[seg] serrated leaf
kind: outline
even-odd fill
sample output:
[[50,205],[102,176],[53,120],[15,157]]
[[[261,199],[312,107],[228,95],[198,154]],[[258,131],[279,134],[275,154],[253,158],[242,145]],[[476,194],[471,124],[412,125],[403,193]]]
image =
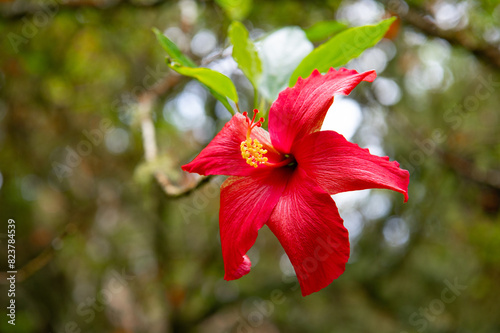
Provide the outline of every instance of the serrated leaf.
[[228,33],[230,40],[233,45],[232,55],[239,67],[255,88],[258,86],[258,81],[262,73],[262,64],[255,46],[251,39],[249,39],[249,33],[242,23],[235,21],[231,23]]
[[352,28],[346,30],[336,35],[326,42],[318,47],[302,60],[291,76],[289,82],[289,86],[293,86],[299,77],[307,78],[315,68],[322,72],[326,72],[329,68],[344,65],[351,60],[359,56],[365,50],[375,45],[385,34],[396,17],[385,20],[375,25],[370,25]]
[[236,103],[238,102],[238,96],[234,85],[230,78],[218,72],[211,69],[207,68],[200,67],[196,68],[181,66],[174,63],[169,63],[169,67],[177,72],[182,75],[188,76],[196,79],[205,85],[210,89],[217,93],[230,99]]
[[153,32],[155,33],[156,37],[160,44],[167,53],[169,57],[171,62],[174,62],[186,67],[196,67],[196,65],[193,61],[183,54],[181,50],[175,44],[156,28],[152,28]]
[[303,30],[298,27],[285,27],[269,35],[257,44],[259,55],[262,62],[263,72],[258,86],[260,92],[268,101],[272,101],[276,99],[280,91],[287,87],[289,79],[294,70],[297,66],[313,49],[313,45],[307,38]]
[[312,42],[319,42],[324,40],[339,32],[344,30],[348,27],[346,24],[336,21],[321,21],[316,23],[307,29],[304,30],[308,39]]

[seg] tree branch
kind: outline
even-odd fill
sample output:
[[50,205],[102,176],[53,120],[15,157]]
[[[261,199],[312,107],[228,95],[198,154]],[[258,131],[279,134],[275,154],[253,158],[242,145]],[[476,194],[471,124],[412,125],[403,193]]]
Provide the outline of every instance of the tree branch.
[[162,5],[168,1],[164,0],[159,0],[155,2],[147,2],[143,3],[126,0],[46,0],[41,4],[37,3],[8,0],[4,0],[2,4],[0,12],[3,19],[18,20],[28,15],[33,15],[41,11],[49,11],[56,14],[61,9],[68,9],[70,10],[82,8],[94,8],[100,10],[104,10],[112,8],[127,6],[138,9],[145,8],[150,8]]
[[471,180],[477,183],[486,185],[496,189],[500,190],[500,170],[495,170],[493,169],[482,171],[477,168],[473,162],[451,152],[442,150],[437,150],[438,153],[442,161],[452,168],[456,172],[462,176]]
[[[55,243],[56,241],[62,243],[66,237],[70,235],[75,233],[77,229],[82,227],[82,225],[76,225],[73,223],[68,223],[61,234],[52,240],[50,244],[40,253],[35,257],[29,261],[21,268],[17,270],[16,278],[16,282],[22,282],[38,271],[48,264],[53,258],[58,249]],[[6,284],[8,275],[6,272],[0,272],[0,284]]]
[[[466,178],[478,184],[485,185],[500,190],[500,170],[493,169],[482,171],[476,166],[474,162],[461,156],[455,152],[451,151],[445,147],[436,146],[427,157],[436,159],[449,167],[462,177]],[[411,138],[413,142],[422,142],[428,138],[424,137],[417,132],[406,117],[400,113],[393,112],[394,119],[405,128],[401,130],[401,134]]]
[[469,30],[443,30],[437,26],[434,19],[431,14],[424,9],[413,6],[409,6],[406,2],[399,0],[382,1],[390,11],[396,14],[406,23],[420,30],[430,36],[438,37],[447,41],[451,44],[462,47],[472,53],[479,58],[497,68],[500,68],[500,51],[498,48],[475,36]]
[[[158,150],[155,129],[153,120],[151,116],[153,106],[157,98],[164,94],[176,85],[179,81],[181,76],[177,74],[173,74],[167,76],[159,83],[138,97],[138,107],[140,118],[140,122],[143,142],[144,154],[146,162],[154,162],[158,156]],[[177,199],[188,195],[197,189],[208,183],[212,177],[200,177],[193,185],[187,186],[180,186],[174,185],[166,174],[161,170],[155,170],[153,174],[156,181],[160,186],[168,199]]]
[[194,184],[188,187],[183,187],[175,186],[171,184],[169,179],[164,173],[160,172],[156,172],[154,175],[157,182],[163,190],[168,199],[178,199],[189,195],[206,184],[209,183],[213,176],[202,177],[197,180]]
[[[157,98],[168,91],[179,82],[181,76],[176,74],[166,75],[165,78],[138,97],[138,107],[141,118],[141,124],[145,157],[146,161],[154,161],[157,157],[157,145],[154,124],[151,115],[151,110]],[[66,237],[75,231],[75,225],[71,223],[66,226],[64,231],[58,236],[40,253],[34,258],[24,265],[21,269],[17,270],[16,279],[18,282],[22,282],[48,264],[53,258],[57,251],[53,241],[58,241],[62,242]],[[208,182],[212,177],[201,177],[195,184],[188,187],[180,187],[172,185],[167,176],[162,171],[156,171],[154,174],[155,179],[168,197],[176,199],[188,195]],[[6,284],[7,272],[0,272],[0,284]]]

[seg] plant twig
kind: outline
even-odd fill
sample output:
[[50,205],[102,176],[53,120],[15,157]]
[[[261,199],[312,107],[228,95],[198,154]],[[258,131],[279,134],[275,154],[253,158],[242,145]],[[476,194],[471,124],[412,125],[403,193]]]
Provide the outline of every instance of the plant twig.
[[[138,97],[138,107],[140,118],[140,122],[142,134],[144,154],[146,162],[152,162],[156,160],[158,156],[158,150],[154,123],[151,114],[154,103],[158,97],[164,94],[178,83],[180,76],[176,74],[168,76],[162,81]],[[166,174],[161,170],[156,170],[153,174],[156,181],[160,186],[165,194],[170,199],[177,199],[188,195],[210,181],[211,177],[203,177],[198,179],[194,185],[184,186],[180,186],[174,185]]]
[[160,6],[166,3],[166,0],[159,0],[155,2],[142,3],[134,1],[124,0],[113,1],[101,0],[77,0],[65,1],[59,0],[49,1],[45,1],[40,4],[36,3],[23,1],[23,2],[11,0],[3,0],[4,4],[0,8],[0,16],[5,19],[14,20],[18,20],[28,15],[34,15],[40,11],[56,13],[61,9],[70,10],[78,10],[82,8],[93,8],[105,10],[111,8],[124,7],[126,6],[138,9],[155,7]]
[[165,174],[161,172],[156,172],[154,175],[157,182],[160,186],[164,192],[168,199],[178,199],[189,195],[204,185],[209,183],[213,176],[208,176],[199,178],[195,183],[196,184],[186,187],[181,187],[173,185]]
[[[22,282],[44,267],[52,260],[57,250],[56,242],[62,243],[66,237],[74,233],[78,226],[73,223],[69,223],[60,235],[53,239],[51,243],[40,253],[35,257],[29,261],[21,268],[17,270],[16,277],[16,282]],[[5,272],[0,272],[0,284],[6,284],[8,275],[10,275]]]
[[400,0],[386,0],[382,2],[385,3],[389,11],[393,12],[399,16],[404,22],[420,30],[430,36],[438,37],[447,41],[453,45],[460,46],[477,56],[479,58],[497,68],[500,68],[500,49],[473,35],[469,30],[446,30],[442,29],[437,26],[433,17],[425,9],[409,5],[405,2]]

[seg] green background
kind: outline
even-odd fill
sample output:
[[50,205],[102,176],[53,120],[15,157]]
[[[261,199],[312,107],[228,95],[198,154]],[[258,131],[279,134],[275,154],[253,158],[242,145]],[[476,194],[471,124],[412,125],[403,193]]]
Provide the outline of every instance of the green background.
[[[382,3],[370,0],[356,1],[120,1],[99,2],[6,2],[0,4],[0,269],[7,271],[7,220],[16,220],[16,327],[7,324],[8,287],[5,272],[0,275],[0,332],[443,332],[500,332],[500,111],[500,5],[495,1],[419,1]],[[338,199],[342,215],[351,231],[352,256],[345,273],[326,288],[303,299],[281,246],[266,226],[249,254],[254,264],[251,273],[237,281],[225,282],[218,229],[219,186],[224,178],[214,178],[196,190],[180,197],[167,196],[152,176],[153,170],[160,170],[182,188],[194,185],[197,178],[183,173],[179,167],[192,159],[228,120],[228,112],[200,86],[173,74],[164,61],[165,54],[151,30],[154,26],[165,33],[198,63],[229,72],[238,91],[242,111],[252,109],[253,98],[250,83],[227,62],[227,29],[233,17],[242,21],[255,39],[284,26],[309,27],[320,21],[337,19],[353,26],[376,23],[391,13],[402,16],[388,38],[348,65],[360,71],[377,68],[378,81],[361,84],[349,97],[361,111],[362,118],[353,141],[389,156],[411,172],[408,203],[403,203],[402,195],[380,190],[365,191],[359,200]],[[158,148],[156,159],[148,160],[143,143],[145,117],[140,108],[150,103]]]

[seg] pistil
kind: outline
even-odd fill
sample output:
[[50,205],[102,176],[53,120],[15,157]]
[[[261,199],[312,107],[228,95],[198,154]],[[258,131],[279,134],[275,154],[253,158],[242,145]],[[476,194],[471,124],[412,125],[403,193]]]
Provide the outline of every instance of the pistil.
[[256,168],[260,165],[259,164],[267,163],[268,158],[263,156],[267,153],[267,149],[263,149],[263,145],[256,139],[251,139],[250,135],[252,130],[256,127],[261,127],[265,119],[261,117],[256,123],[255,120],[258,110],[255,108],[253,117],[251,121],[247,116],[247,112],[242,113],[244,117],[245,115],[248,126],[246,137],[246,140],[241,142],[240,146],[241,150],[241,154],[248,164]]
[[255,138],[252,140],[250,136],[252,130],[256,127],[261,127],[265,119],[261,117],[256,123],[255,120],[256,116],[259,111],[255,108],[254,113],[252,120],[248,119],[247,112],[243,112],[243,116],[245,116],[248,127],[246,136],[246,140],[242,141],[240,145],[241,154],[248,164],[256,168],[262,164],[268,166],[276,167],[280,167],[290,165],[296,162],[294,157],[290,155],[285,155],[286,158],[284,160],[277,162],[268,162],[268,158],[264,156],[268,151],[265,149],[263,149],[263,145]]

